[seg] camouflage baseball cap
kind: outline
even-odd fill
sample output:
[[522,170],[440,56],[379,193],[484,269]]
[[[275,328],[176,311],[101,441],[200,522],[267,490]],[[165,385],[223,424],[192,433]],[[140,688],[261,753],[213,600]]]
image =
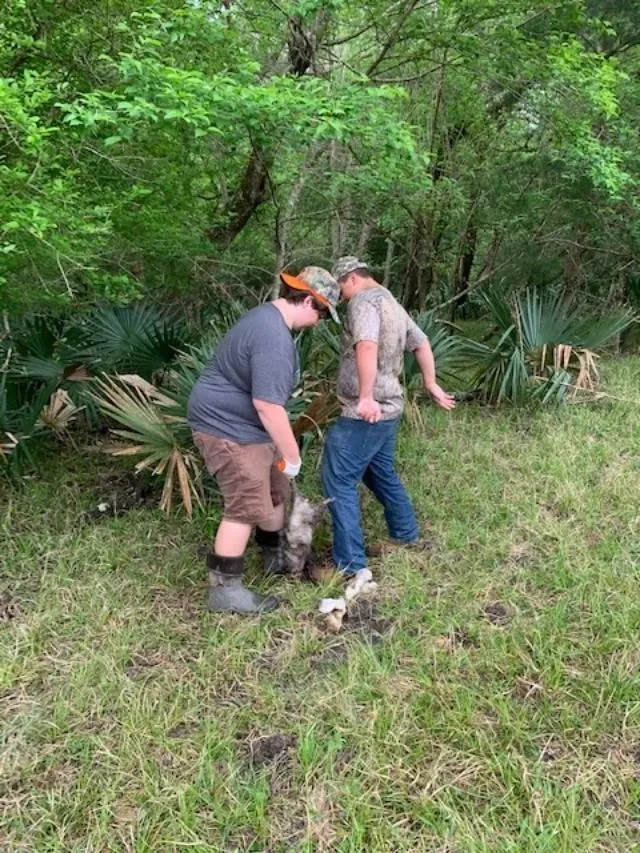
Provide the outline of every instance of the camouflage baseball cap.
[[332,272],[333,277],[339,281],[347,276],[356,270],[364,270],[370,272],[367,263],[354,256],[344,256],[339,258],[333,267]]
[[315,266],[307,266],[295,276],[280,272],[280,279],[287,285],[297,290],[307,291],[323,306],[327,308],[335,322],[340,323],[335,307],[340,299],[340,287],[334,277],[326,269]]

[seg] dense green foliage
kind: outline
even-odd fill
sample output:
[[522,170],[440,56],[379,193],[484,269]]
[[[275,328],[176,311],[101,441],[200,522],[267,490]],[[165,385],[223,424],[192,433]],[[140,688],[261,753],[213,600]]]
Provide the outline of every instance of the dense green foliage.
[[[577,387],[593,388],[597,375],[594,351],[623,331],[640,304],[639,232],[640,13],[631,2],[576,0],[550,6],[540,0],[439,0],[352,4],[336,0],[185,2],[162,0],[147,9],[132,1],[8,0],[0,27],[0,285],[0,458],[19,465],[31,462],[31,449],[45,433],[67,438],[74,423],[98,424],[106,412],[145,447],[138,460],[189,456],[189,435],[181,421],[190,385],[217,338],[241,308],[270,296],[279,268],[330,263],[344,252],[361,252],[430,334],[441,378],[490,402],[556,401]],[[326,385],[335,370],[338,338],[327,326],[300,340],[304,382],[289,408],[293,420],[306,417],[307,435],[333,412]],[[175,399],[175,412],[151,404],[140,386],[118,385],[118,412],[97,401],[95,376],[137,375]],[[487,336],[482,342],[460,341],[446,322],[472,310],[485,317]],[[420,392],[422,377],[408,358],[405,377],[410,393]],[[136,433],[127,399],[143,431]]]
[[251,1],[246,4],[163,0],[146,9],[131,0],[56,3],[51,0],[7,0],[0,29],[0,300],[12,311],[105,299],[125,302],[138,297],[212,301],[242,290],[264,291],[277,268],[312,261],[328,264],[340,252],[362,250],[410,308],[421,310],[449,300],[461,307],[486,282],[587,288],[610,300],[637,294],[640,85],[638,74],[640,12],[631,1],[575,0],[551,6],[541,0],[444,0],[346,4],[341,0]]

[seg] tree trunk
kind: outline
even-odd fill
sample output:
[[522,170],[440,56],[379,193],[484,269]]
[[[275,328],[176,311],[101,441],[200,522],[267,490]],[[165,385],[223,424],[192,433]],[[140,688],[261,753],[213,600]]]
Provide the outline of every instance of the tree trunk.
[[[404,307],[410,311],[423,311],[436,279],[435,263],[444,231],[444,225],[440,220],[435,221],[432,213],[421,212],[416,218],[412,233],[410,254],[403,300]],[[428,214],[431,218],[427,219]]]
[[228,246],[243,229],[257,208],[265,199],[267,194],[269,169],[273,161],[273,157],[271,153],[254,146],[250,156],[239,187],[233,196],[226,211],[229,218],[225,225],[211,227],[205,231],[207,236],[212,242]]
[[361,227],[356,249],[356,255],[360,258],[365,254],[370,236],[372,227],[370,222],[363,222]]
[[420,307],[421,300],[431,284],[432,278],[432,272],[427,262],[428,252],[427,246],[428,238],[428,227],[424,213],[419,213],[414,223],[411,236],[409,260],[403,292],[402,301],[405,308],[410,311]]
[[[255,211],[267,196],[269,172],[274,162],[274,151],[257,145],[252,142],[252,150],[239,187],[225,210],[226,225],[209,227],[205,233],[212,242],[228,246],[243,229]],[[288,62],[287,73],[297,77],[303,76],[315,64],[316,54],[327,20],[326,12],[321,8],[316,15],[311,29],[306,31],[300,16],[292,16],[287,18],[288,30],[287,40]]]
[[303,170],[299,176],[292,189],[283,214],[278,208],[276,219],[276,260],[272,290],[272,298],[276,299],[280,291],[280,280],[279,275],[284,266],[288,252],[288,243],[287,241],[291,219],[298,204],[300,197],[306,178],[306,174]]
[[276,260],[272,290],[273,299],[278,296],[280,288],[280,272],[286,264],[289,253],[289,246],[288,239],[291,222],[299,203],[301,194],[305,184],[314,167],[326,151],[326,145],[315,145],[309,151],[305,162],[301,165],[297,179],[294,183],[289,195],[285,209],[281,210],[274,192],[273,199],[276,210],[275,236],[276,248]]
[[451,295],[452,299],[450,313],[451,322],[455,322],[458,311],[464,316],[468,301],[468,291],[471,271],[474,263],[477,243],[477,227],[473,219],[469,220],[460,241],[460,247],[453,278]]
[[394,244],[391,239],[387,238],[386,242],[387,246],[384,271],[383,286],[389,288],[391,275],[391,271],[394,253]]
[[[429,203],[426,208],[417,215],[414,224],[411,243],[412,247],[407,273],[407,279],[403,303],[408,310],[423,311],[435,280],[435,262],[444,231],[443,214],[433,207],[433,203]],[[439,131],[441,116],[444,110],[445,85],[447,70],[447,49],[443,53],[442,61],[433,103],[429,136],[429,150],[433,159],[429,171],[433,187],[445,173],[447,159],[451,149],[450,131],[446,127]]]

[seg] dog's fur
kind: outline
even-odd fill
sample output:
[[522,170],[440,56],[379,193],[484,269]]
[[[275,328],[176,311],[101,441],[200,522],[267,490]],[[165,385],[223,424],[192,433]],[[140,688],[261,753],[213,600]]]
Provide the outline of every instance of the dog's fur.
[[294,484],[293,489],[293,500],[285,530],[284,553],[284,558],[288,573],[298,580],[302,577],[312,552],[313,535],[326,509],[327,504],[331,502],[332,498],[326,500],[320,503],[314,503],[299,493]]

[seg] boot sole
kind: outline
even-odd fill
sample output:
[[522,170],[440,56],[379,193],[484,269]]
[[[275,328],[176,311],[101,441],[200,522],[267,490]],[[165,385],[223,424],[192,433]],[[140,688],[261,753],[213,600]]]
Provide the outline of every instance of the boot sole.
[[280,600],[273,604],[266,604],[256,609],[246,610],[230,607],[217,607],[208,605],[208,612],[213,613],[230,613],[238,615],[260,615],[264,613],[273,611],[279,607],[281,603]]

